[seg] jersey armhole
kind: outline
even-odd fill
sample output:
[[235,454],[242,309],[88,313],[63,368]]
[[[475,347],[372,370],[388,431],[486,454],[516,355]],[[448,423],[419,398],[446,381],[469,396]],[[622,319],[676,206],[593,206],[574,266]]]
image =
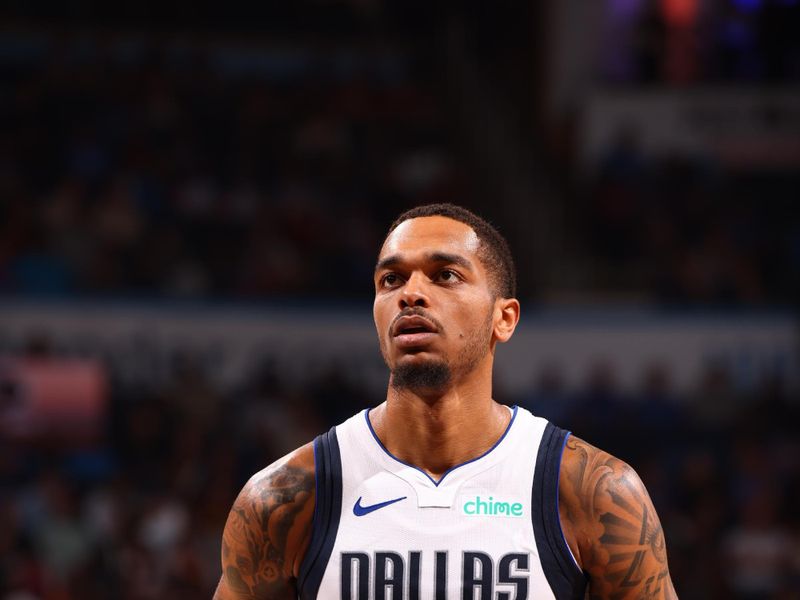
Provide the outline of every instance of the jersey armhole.
[[[559,510],[558,515],[558,523],[559,529],[563,543],[566,548],[573,563],[579,571],[583,572],[574,555],[566,539],[564,533]],[[571,432],[567,431],[562,444],[561,452],[559,456],[559,465],[558,480],[556,486],[556,507],[560,507],[560,476],[561,460],[563,456],[563,452]]]
[[298,577],[298,586],[299,598],[303,600],[315,599],[333,548],[341,514],[342,480],[341,460],[335,427],[314,439],[315,485],[316,494],[311,538],[307,552],[300,566]]
[[537,456],[533,483],[531,513],[536,544],[547,580],[557,600],[583,599],[587,583],[586,575],[578,565],[564,537],[559,512],[559,482],[561,459],[569,432],[548,423],[544,431]]

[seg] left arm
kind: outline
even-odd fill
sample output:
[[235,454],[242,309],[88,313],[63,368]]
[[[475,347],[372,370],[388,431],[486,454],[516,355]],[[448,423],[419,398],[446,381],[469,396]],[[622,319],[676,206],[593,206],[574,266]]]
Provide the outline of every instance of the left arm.
[[589,576],[589,598],[599,600],[653,599],[678,600],[670,577],[664,535],[659,519],[644,485],[634,470],[624,462],[570,435],[563,454],[559,485],[561,490],[559,508],[565,537],[579,564]]

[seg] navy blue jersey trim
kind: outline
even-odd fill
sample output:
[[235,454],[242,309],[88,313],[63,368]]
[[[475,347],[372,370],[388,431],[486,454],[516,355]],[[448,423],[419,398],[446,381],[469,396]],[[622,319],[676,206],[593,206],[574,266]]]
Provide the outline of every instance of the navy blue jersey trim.
[[575,562],[565,540],[561,526],[558,506],[560,465],[563,451],[569,432],[548,423],[544,431],[537,456],[532,491],[531,515],[535,539],[544,573],[556,600],[583,600],[587,582],[586,577]]
[[369,419],[369,409],[365,409],[364,414],[367,425],[372,436],[384,453],[400,464],[413,468],[426,476],[434,485],[438,487],[448,474],[461,467],[481,459],[489,454],[499,446],[510,430],[517,416],[518,406],[512,406],[512,416],[505,430],[499,439],[485,452],[479,456],[454,466],[449,469],[437,480],[436,480],[423,470],[416,466],[400,459],[394,455],[385,447],[376,434]]
[[341,514],[342,496],[342,469],[340,452],[334,426],[328,432],[318,436],[314,441],[316,492],[311,541],[300,567],[298,579],[299,599],[304,600],[315,600],[336,539]]

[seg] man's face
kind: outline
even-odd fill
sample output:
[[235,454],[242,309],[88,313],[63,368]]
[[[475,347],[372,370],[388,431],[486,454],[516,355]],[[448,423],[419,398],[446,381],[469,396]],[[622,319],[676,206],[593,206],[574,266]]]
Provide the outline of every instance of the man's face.
[[392,385],[401,388],[420,388],[437,389],[473,370],[486,356],[492,343],[495,301],[487,271],[478,257],[479,239],[468,225],[445,217],[434,216],[410,219],[399,225],[387,238],[380,252],[374,278],[375,287],[374,314],[382,354],[392,373]]

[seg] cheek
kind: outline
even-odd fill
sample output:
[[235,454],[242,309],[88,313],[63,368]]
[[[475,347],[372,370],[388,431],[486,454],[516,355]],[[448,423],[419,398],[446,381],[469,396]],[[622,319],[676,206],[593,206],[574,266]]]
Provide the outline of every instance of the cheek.
[[483,333],[487,326],[487,320],[484,315],[486,311],[482,308],[475,309],[461,312],[458,317],[459,326],[457,330],[457,336],[459,340],[475,337],[476,334]]
[[379,339],[383,343],[388,325],[388,317],[386,316],[385,303],[378,299],[375,299],[373,307],[373,319]]
[[483,337],[491,332],[494,320],[494,310],[493,305],[480,304],[476,303],[474,310],[465,313],[463,321],[464,325],[459,331],[459,338],[462,339],[483,339]]

